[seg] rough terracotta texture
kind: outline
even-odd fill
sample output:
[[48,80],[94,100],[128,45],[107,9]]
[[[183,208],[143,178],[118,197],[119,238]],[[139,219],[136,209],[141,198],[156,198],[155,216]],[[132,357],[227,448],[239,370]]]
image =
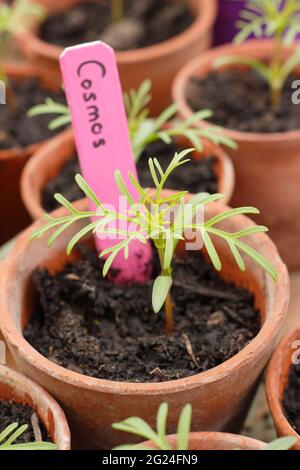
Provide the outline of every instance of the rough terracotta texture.
[[[209,450],[214,451],[227,450],[263,450],[267,445],[263,442],[247,437],[233,434],[216,432],[195,432],[189,434],[189,450]],[[168,440],[174,449],[176,449],[176,435],[168,436]],[[147,441],[142,444],[151,445],[151,441]]]
[[[121,52],[117,52],[117,60],[124,91],[130,87],[138,87],[147,77],[153,81],[153,100],[151,104],[153,113],[157,113],[165,108],[171,102],[171,84],[175,74],[183,64],[208,48],[212,42],[213,28],[217,10],[216,0],[187,0],[196,15],[196,19],[191,27],[178,36],[160,44],[137,50]],[[46,67],[49,73],[60,76],[58,60],[63,48],[44,42],[37,37],[38,25],[33,30],[22,35],[20,39],[20,45],[27,57],[33,62]],[[74,4],[85,0],[33,0],[44,5],[50,14],[62,11]]]
[[[15,148],[7,150],[0,150],[0,196],[1,202],[0,217],[2,221],[0,235],[0,246],[11,238],[30,223],[30,218],[22,202],[20,194],[20,179],[22,171],[31,154],[40,147],[40,144],[34,144],[23,149],[19,148]],[[6,66],[6,70],[9,77],[21,80],[28,77],[37,76],[45,87],[49,88],[53,88],[53,83],[47,72],[41,70],[33,66],[17,65],[10,64]]]
[[[50,141],[35,153],[26,166],[22,175],[21,182],[21,193],[24,204],[30,214],[34,220],[42,216],[45,211],[41,205],[43,190],[48,182],[59,174],[61,169],[65,162],[73,156],[75,149],[75,145],[72,130],[67,130]],[[234,173],[231,161],[225,152],[219,147],[204,140],[203,142],[205,146],[203,153],[196,155],[200,158],[213,154],[217,158],[216,169],[218,180],[218,191],[225,195],[224,203],[227,203],[231,198],[234,187]],[[189,148],[192,143],[183,139],[179,139],[180,144],[184,144]]]
[[[248,269],[246,273],[241,273],[235,265],[226,243],[221,240],[216,240],[216,246],[223,261],[223,277],[251,290],[254,294],[256,303],[262,314],[262,329],[256,338],[248,344],[244,350],[223,364],[209,371],[180,380],[156,384],[121,383],[90,378],[65,369],[49,361],[32,348],[23,338],[22,331],[34,310],[35,298],[33,290],[32,272],[35,268],[46,266],[53,272],[62,269],[68,259],[65,253],[67,241],[82,225],[75,225],[49,250],[45,238],[32,242],[28,241],[32,230],[45,222],[39,220],[21,236],[12,252],[4,262],[0,273],[2,278],[0,304],[1,320],[1,331],[19,369],[44,387],[57,398],[64,408],[72,430],[76,435],[80,434],[87,447],[108,449],[127,440],[124,434],[111,430],[111,423],[123,420],[133,414],[131,410],[154,425],[153,419],[160,403],[166,401],[170,406],[170,432],[175,432],[179,413],[186,402],[192,403],[194,409],[193,430],[226,430],[232,431],[240,429],[254,394],[258,380],[274,348],[286,314],[289,297],[289,281],[287,271],[280,258],[274,245],[265,234],[258,234],[248,242],[272,261],[279,275],[279,280],[277,286],[252,260],[247,260]],[[225,220],[219,227],[233,232],[254,225],[248,218],[240,216],[232,220]],[[210,217],[225,209],[216,204],[212,204],[207,210]],[[86,200],[75,203],[82,208],[86,208]]]
[[[52,440],[57,446],[59,450],[70,450],[71,440],[70,432],[66,418],[63,411],[53,398],[44,390],[39,386],[24,376],[5,366],[0,365],[0,400],[8,401],[12,400],[16,402],[26,404],[36,411],[39,417],[43,423]],[[0,426],[0,431],[4,430]]]
[[300,436],[293,428],[285,416],[282,406],[283,394],[288,382],[289,369],[292,363],[292,358],[296,351],[292,346],[295,341],[300,341],[300,329],[298,328],[284,338],[274,353],[267,370],[266,383],[266,394],[269,406],[275,426],[279,436],[295,436],[298,440],[294,447],[294,449],[300,450]]
[[[228,150],[234,164],[236,175],[236,184],[232,202],[232,206],[253,205],[261,209],[261,215],[255,218],[255,222],[267,225],[270,229],[270,236],[276,244],[283,259],[291,270],[299,268],[300,264],[299,238],[300,234],[300,220],[299,216],[300,202],[299,182],[300,178],[300,130],[283,133],[265,134],[246,133],[225,129],[225,134],[235,140],[240,147],[236,150]],[[272,40],[253,40],[239,46],[229,45],[213,49],[193,60],[180,71],[175,80],[173,87],[173,99],[179,103],[181,115],[187,118],[193,113],[186,101],[186,88],[191,76],[204,77],[212,70],[212,65],[216,58],[224,55],[233,54],[248,56],[263,59],[269,59],[274,46]],[[208,126],[204,121],[197,124],[203,127]]]

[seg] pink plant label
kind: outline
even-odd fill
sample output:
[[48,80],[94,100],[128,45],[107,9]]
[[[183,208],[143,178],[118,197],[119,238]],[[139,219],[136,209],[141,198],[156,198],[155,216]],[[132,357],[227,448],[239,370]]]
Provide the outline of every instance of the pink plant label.
[[[115,181],[115,172],[118,168],[133,197],[138,201],[138,193],[128,178],[128,171],[136,175],[136,168],[130,140],[118,70],[114,50],[106,44],[99,41],[67,48],[61,55],[60,63],[66,95],[71,114],[75,140],[82,173],[84,177],[103,204],[111,206],[117,211],[122,211],[120,201],[120,193]],[[151,248],[149,244],[145,245],[136,240],[131,242],[127,261],[122,253],[117,256],[112,266],[119,271],[118,282],[142,282],[148,279],[151,268]],[[96,236],[95,241],[99,252],[119,242],[121,240],[103,239]],[[94,206],[90,203],[91,210],[95,210]],[[125,228],[123,223],[122,230]]]

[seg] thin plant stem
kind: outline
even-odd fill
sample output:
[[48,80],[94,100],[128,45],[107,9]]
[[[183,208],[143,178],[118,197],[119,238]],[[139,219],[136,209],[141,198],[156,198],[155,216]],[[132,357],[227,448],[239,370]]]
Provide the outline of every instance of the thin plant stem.
[[166,328],[166,332],[168,336],[172,335],[174,328],[173,308],[173,306],[171,296],[169,292],[168,294],[165,303],[165,310]]
[[[174,324],[173,305],[171,296],[170,292],[169,292],[166,298],[165,305],[164,303],[165,319],[166,333],[168,336],[172,335],[174,328]],[[164,260],[165,242],[162,240],[155,244],[158,251],[159,257],[162,273],[162,275],[169,277],[172,277],[172,272],[171,268],[165,269],[164,266]]]
[[271,65],[271,104],[273,109],[278,110],[280,107],[282,95],[282,86],[280,86],[280,76],[279,78],[281,68],[282,50],[282,36],[281,32],[278,32],[275,38],[275,47]]
[[112,23],[116,23],[122,21],[122,20],[124,17],[124,7],[123,0],[111,0],[111,7],[112,19]]

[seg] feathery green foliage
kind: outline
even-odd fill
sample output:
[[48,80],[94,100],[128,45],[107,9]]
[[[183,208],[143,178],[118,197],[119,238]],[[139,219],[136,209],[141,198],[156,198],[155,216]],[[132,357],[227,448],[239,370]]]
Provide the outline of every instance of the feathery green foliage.
[[7,80],[4,70],[4,62],[6,53],[12,37],[27,30],[36,20],[42,20],[46,14],[45,8],[38,4],[33,3],[29,0],[16,0],[10,5],[3,3],[0,6],[0,79]]
[[[169,144],[174,137],[186,137],[199,152],[203,149],[202,138],[205,138],[216,144],[222,144],[232,148],[237,147],[233,140],[225,136],[221,127],[213,126],[204,129],[194,127],[195,123],[200,120],[204,120],[212,116],[211,111],[207,110],[200,111],[192,115],[189,119],[182,121],[178,119],[168,128],[167,124],[172,119],[174,119],[177,113],[177,105],[173,104],[167,108],[156,118],[149,118],[150,111],[147,105],[152,101],[151,90],[151,80],[145,80],[137,90],[133,89],[123,95],[127,114],[129,132],[133,150],[137,162],[146,147],[157,140],[161,140]],[[45,103],[34,106],[28,113],[29,117],[41,115],[58,115],[49,123],[49,129],[54,130],[71,123],[71,115],[68,107],[55,102],[51,98],[46,98]]]
[[26,425],[19,426],[18,423],[13,423],[6,427],[0,434],[0,451],[19,450],[55,450],[58,448],[55,444],[47,442],[36,442],[19,444],[15,442],[24,434],[29,427]]
[[[221,270],[222,264],[214,244],[213,237],[219,237],[227,243],[239,268],[244,271],[246,266],[241,254],[246,254],[251,258],[276,281],[277,275],[271,264],[259,253],[242,240],[246,236],[268,231],[266,227],[256,226],[233,233],[228,233],[218,228],[218,223],[241,214],[259,214],[258,210],[252,207],[244,207],[225,211],[206,221],[195,222],[195,217],[203,207],[211,202],[221,200],[224,195],[216,194],[200,193],[187,203],[184,200],[185,190],[164,198],[162,192],[171,173],[189,161],[186,157],[194,149],[189,149],[176,154],[164,172],[157,158],[149,158],[149,167],[153,180],[155,190],[143,189],[135,178],[133,174],[129,173],[129,179],[140,195],[138,204],[134,204],[134,199],[126,185],[120,172],[116,170],[115,179],[121,195],[127,198],[129,208],[126,213],[120,213],[106,208],[94,193],[82,176],[78,174],[75,180],[84,193],[94,204],[99,209],[95,212],[78,210],[75,206],[58,193],[54,197],[69,213],[56,219],[46,214],[47,224],[33,232],[32,238],[39,238],[49,231],[53,231],[48,240],[49,247],[68,228],[77,221],[87,221],[86,226],[71,239],[67,248],[68,255],[80,239],[90,232],[103,236],[112,236],[117,240],[121,238],[115,245],[103,251],[100,255],[106,259],[103,269],[103,276],[106,276],[117,255],[121,252],[128,258],[130,244],[134,239],[146,244],[148,240],[152,240],[158,252],[161,268],[161,273],[154,282],[152,300],[154,312],[159,313],[165,303],[166,329],[169,335],[173,330],[173,313],[170,292],[172,285],[172,262],[175,250],[179,241],[184,239],[184,235],[189,231],[200,234],[201,238],[215,269]],[[118,228],[118,221],[126,221],[128,226],[133,225],[134,229],[126,231]],[[92,223],[89,218],[95,219]],[[115,227],[110,227],[113,222]]]
[[240,20],[236,23],[240,30],[236,36],[234,42],[239,44],[248,39],[251,34],[257,38],[268,37],[274,37],[274,48],[273,55],[269,63],[253,58],[235,55],[221,57],[214,62],[215,67],[220,67],[225,65],[238,64],[249,66],[256,70],[266,81],[269,86],[271,94],[271,103],[274,108],[278,109],[281,103],[282,89],[288,77],[300,62],[300,47],[297,47],[285,61],[283,58],[283,52],[286,47],[291,46],[300,30],[300,0],[248,0],[246,9],[240,12]]
[[[167,403],[162,403],[159,407],[156,420],[157,426],[157,431],[153,430],[147,422],[138,417],[131,417],[121,422],[112,424],[113,429],[135,435],[152,443],[154,447],[146,446],[143,444],[128,444],[117,446],[113,450],[184,450],[188,450],[189,440],[189,435],[191,427],[192,411],[192,406],[189,404],[185,405],[180,415],[177,430],[177,442],[176,449],[173,449],[169,443],[167,437],[167,421],[169,408]],[[297,440],[295,437],[283,437],[275,440],[266,446],[263,450],[290,450],[295,444]]]
[[[148,423],[139,417],[131,417],[122,422],[113,424],[113,429],[136,435],[144,439],[152,442],[155,447],[149,447],[139,444],[118,446],[113,450],[153,450],[157,449],[162,450],[172,450],[167,438],[168,403],[162,403],[158,409],[156,421],[157,423],[157,428],[155,432]],[[188,450],[189,434],[191,425],[192,409],[191,405],[187,403],[182,410],[179,418],[177,432],[177,443],[176,450]]]

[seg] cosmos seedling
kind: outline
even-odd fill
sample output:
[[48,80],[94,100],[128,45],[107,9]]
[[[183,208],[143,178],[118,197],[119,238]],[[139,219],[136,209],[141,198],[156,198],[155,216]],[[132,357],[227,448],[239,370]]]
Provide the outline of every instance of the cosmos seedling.
[[[177,115],[177,105],[173,104],[168,107],[156,118],[149,118],[150,112],[148,105],[152,101],[151,90],[152,85],[150,80],[145,80],[137,90],[131,88],[129,92],[124,94],[124,98],[130,136],[133,149],[136,161],[138,161],[145,148],[150,144],[156,141],[161,140],[169,145],[174,137],[186,137],[199,152],[203,150],[202,138],[205,138],[216,144],[222,144],[234,149],[236,145],[233,140],[225,136],[221,128],[217,126],[211,126],[207,128],[195,128],[194,125],[197,121],[207,119],[212,116],[212,112],[208,110],[203,110],[195,113],[188,119],[183,121],[178,119],[168,128],[167,123]],[[53,115],[57,116],[49,123],[50,130],[55,130],[71,123],[71,116],[68,106],[54,102],[51,98],[47,98],[44,103],[33,107],[28,113],[29,117],[41,115]]]
[[8,450],[55,450],[58,448],[55,444],[47,442],[36,442],[19,444],[15,442],[27,431],[28,427],[29,426],[25,425],[19,426],[18,423],[13,423],[6,427],[0,434],[0,451],[3,450],[7,451]]
[[6,57],[7,51],[14,36],[25,31],[37,20],[42,20],[46,14],[45,8],[40,5],[32,3],[30,0],[15,0],[10,6],[3,2],[0,6],[0,79],[6,81],[7,79],[4,68],[4,62]]
[[[147,422],[138,417],[131,417],[122,422],[113,424],[113,429],[136,435],[137,436],[152,442],[154,447],[146,446],[139,444],[117,446],[114,450],[153,450],[157,449],[162,450],[173,450],[167,439],[167,421],[169,408],[167,403],[162,403],[158,409],[156,421],[157,425],[157,431],[153,430]],[[188,450],[190,427],[191,427],[192,407],[190,404],[186,404],[182,410],[178,421],[176,450]]]
[[[188,450],[189,440],[189,435],[191,427],[192,411],[192,406],[189,404],[185,405],[181,413],[179,418],[177,430],[176,449],[173,449],[170,444],[167,437],[167,433],[168,403],[162,403],[158,409],[156,421],[157,425],[157,431],[153,430],[147,422],[138,417],[132,417],[127,419],[122,422],[116,423],[112,425],[113,429],[135,435],[152,443],[154,447],[146,446],[142,444],[128,444],[115,447],[113,450],[181,450]],[[284,437],[275,440],[266,446],[263,450],[290,450],[297,441],[296,437]]]
[[[184,199],[186,191],[178,192],[168,196],[164,196],[163,191],[171,173],[189,161],[186,157],[194,150],[190,149],[176,154],[164,172],[157,158],[149,158],[149,167],[153,180],[154,190],[143,189],[133,175],[129,172],[129,179],[139,194],[139,203],[134,205],[134,200],[119,171],[115,172],[115,180],[120,192],[127,200],[129,208],[125,213],[106,208],[98,198],[81,175],[77,174],[75,179],[80,188],[99,210],[94,212],[86,211],[80,211],[60,194],[53,196],[66,209],[69,214],[56,218],[46,214],[47,224],[39,228],[33,233],[32,238],[38,239],[50,230],[52,231],[48,241],[50,247],[60,235],[75,222],[86,222],[86,226],[73,236],[67,247],[67,253],[70,254],[75,245],[86,235],[91,232],[106,237],[112,237],[116,240],[121,240],[116,244],[101,252],[100,257],[106,258],[103,269],[103,276],[107,275],[117,255],[124,251],[125,258],[128,258],[130,244],[134,239],[144,243],[151,239],[157,250],[161,268],[161,272],[154,282],[152,296],[153,311],[158,314],[164,306],[165,313],[167,334],[171,334],[174,328],[173,307],[171,296],[172,278],[172,262],[177,245],[190,230],[201,236],[201,240],[216,270],[220,271],[222,267],[221,261],[214,244],[212,236],[223,239],[228,245],[239,268],[243,271],[247,268],[240,253],[248,255],[252,259],[276,281],[278,276],[271,264],[258,252],[241,240],[243,237],[267,231],[267,227],[255,226],[230,234],[216,227],[218,223],[240,214],[259,214],[258,210],[252,207],[245,207],[227,210],[205,221],[194,222],[196,216],[209,203],[224,198],[221,194],[200,193],[187,203]],[[117,227],[123,220],[129,228],[134,225],[134,230],[123,231]]]
[[220,67],[225,65],[238,64],[249,66],[255,70],[265,79],[269,86],[271,95],[271,102],[272,106],[275,110],[280,107],[282,95],[282,90],[287,79],[300,62],[300,47],[297,47],[285,61],[283,58],[284,49],[291,46],[300,30],[300,4],[299,0],[248,0],[246,9],[240,12],[240,20],[236,23],[240,31],[235,38],[234,42],[238,44],[242,43],[252,35],[258,38],[267,37],[265,38],[274,37],[274,45],[273,54],[270,63],[245,56],[225,56],[218,59],[214,62],[215,67]]

